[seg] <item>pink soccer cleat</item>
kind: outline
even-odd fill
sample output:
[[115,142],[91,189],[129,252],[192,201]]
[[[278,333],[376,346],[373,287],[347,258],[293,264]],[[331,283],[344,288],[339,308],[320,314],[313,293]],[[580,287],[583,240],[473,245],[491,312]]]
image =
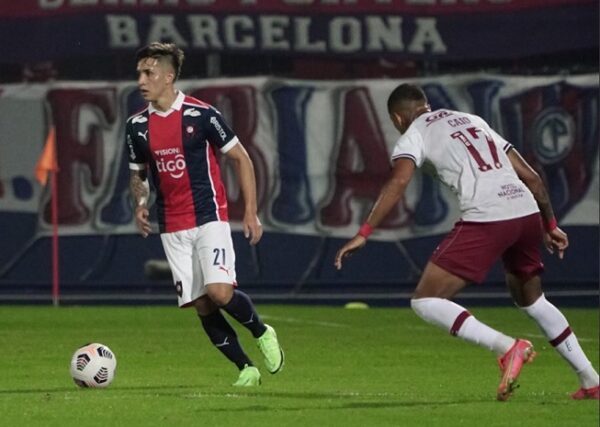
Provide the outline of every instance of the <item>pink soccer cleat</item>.
[[591,399],[594,400],[599,400],[600,390],[600,386],[595,386],[597,387],[587,388],[581,388],[571,395],[572,399],[579,400]]
[[503,356],[498,358],[498,363],[502,373],[502,377],[497,392],[497,400],[502,401],[506,401],[511,395],[514,389],[518,387],[516,381],[524,364],[532,361],[536,354],[531,342],[523,339],[517,339],[515,343]]

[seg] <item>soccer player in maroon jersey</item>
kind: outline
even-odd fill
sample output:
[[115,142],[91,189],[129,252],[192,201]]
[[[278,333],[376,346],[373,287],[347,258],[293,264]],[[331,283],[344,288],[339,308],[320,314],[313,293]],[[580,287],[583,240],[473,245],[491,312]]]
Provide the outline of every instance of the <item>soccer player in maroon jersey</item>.
[[470,282],[481,283],[495,261],[502,258],[508,287],[515,304],[536,322],[551,344],[573,369],[579,378],[580,388],[571,396],[575,399],[599,399],[599,377],[580,346],[565,317],[543,294],[540,278],[543,267],[541,260],[540,245],[543,240],[550,253],[557,252],[561,260],[568,245],[568,237],[557,225],[546,189],[540,177],[515,149],[478,116],[451,110],[431,111],[425,93],[418,86],[402,84],[389,95],[388,109],[392,122],[401,135],[396,144],[392,157],[394,163],[391,177],[383,187],[366,221],[357,234],[336,253],[335,266],[341,270],[344,258],[363,247],[372,231],[400,200],[417,167],[428,161],[435,167],[439,178],[455,192],[460,202],[461,218],[433,253],[418,283],[410,305],[423,320],[448,330],[453,335],[496,352],[502,376],[497,392],[497,400],[507,400],[512,393],[523,364],[531,361],[536,354],[528,340],[511,338],[482,323],[464,308],[450,300]]
[[194,307],[210,340],[240,371],[236,386],[255,386],[261,383],[260,373],[243,350],[233,329],[223,315],[222,309],[248,329],[257,340],[257,344],[263,355],[266,369],[273,374],[281,370],[284,362],[284,356],[273,327],[263,323],[249,297],[236,288],[235,256],[228,219],[226,194],[215,153],[217,149],[234,163],[245,204],[243,230],[251,245],[257,244],[262,235],[262,227],[257,215],[256,188],[253,165],[245,149],[219,112],[209,104],[185,95],[174,87],[182,66],[184,54],[176,45],[165,43],[153,43],[137,51],[138,88],[149,105],[126,120],[126,139],[131,173],[130,188],[135,204],[135,220],[140,233],[146,238],[151,231],[148,206],[149,195],[148,168],[156,191],[156,205],[160,235],[171,271],[180,307]]

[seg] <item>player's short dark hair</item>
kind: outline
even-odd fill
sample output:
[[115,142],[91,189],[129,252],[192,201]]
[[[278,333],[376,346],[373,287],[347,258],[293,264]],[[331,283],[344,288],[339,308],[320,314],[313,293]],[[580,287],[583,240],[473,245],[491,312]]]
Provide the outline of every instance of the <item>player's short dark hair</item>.
[[146,46],[139,49],[136,53],[136,63],[145,58],[156,58],[154,59],[168,58],[175,71],[175,79],[176,81],[179,77],[184,59],[184,52],[173,43],[169,43],[153,42]]
[[391,93],[388,98],[387,105],[389,113],[399,108],[403,102],[410,101],[423,101],[427,104],[427,98],[425,93],[419,86],[405,83],[398,86]]

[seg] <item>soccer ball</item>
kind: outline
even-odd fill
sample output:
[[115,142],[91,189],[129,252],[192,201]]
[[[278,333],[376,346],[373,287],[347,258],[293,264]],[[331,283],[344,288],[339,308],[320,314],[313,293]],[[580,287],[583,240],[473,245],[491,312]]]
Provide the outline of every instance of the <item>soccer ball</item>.
[[71,360],[70,369],[70,373],[74,381],[78,386],[83,387],[105,388],[110,385],[114,378],[117,363],[114,353],[105,345],[97,343],[90,343],[76,350]]

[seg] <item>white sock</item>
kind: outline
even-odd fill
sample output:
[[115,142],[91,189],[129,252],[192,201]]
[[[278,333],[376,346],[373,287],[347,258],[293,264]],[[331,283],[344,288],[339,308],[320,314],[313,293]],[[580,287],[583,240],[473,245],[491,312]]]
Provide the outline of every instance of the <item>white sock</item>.
[[552,304],[543,295],[531,305],[526,307],[520,307],[533,319],[534,319],[551,344],[558,352],[571,366],[578,376],[582,387],[587,388],[598,386],[599,382],[599,376],[584,353],[575,335],[572,331],[565,316]]
[[514,343],[514,339],[503,334],[482,323],[472,316],[466,309],[455,303],[446,299],[438,298],[420,298],[411,300],[411,306],[417,315],[427,322],[438,326],[449,331],[451,335],[458,336],[463,339],[489,349],[500,355],[506,353]]

